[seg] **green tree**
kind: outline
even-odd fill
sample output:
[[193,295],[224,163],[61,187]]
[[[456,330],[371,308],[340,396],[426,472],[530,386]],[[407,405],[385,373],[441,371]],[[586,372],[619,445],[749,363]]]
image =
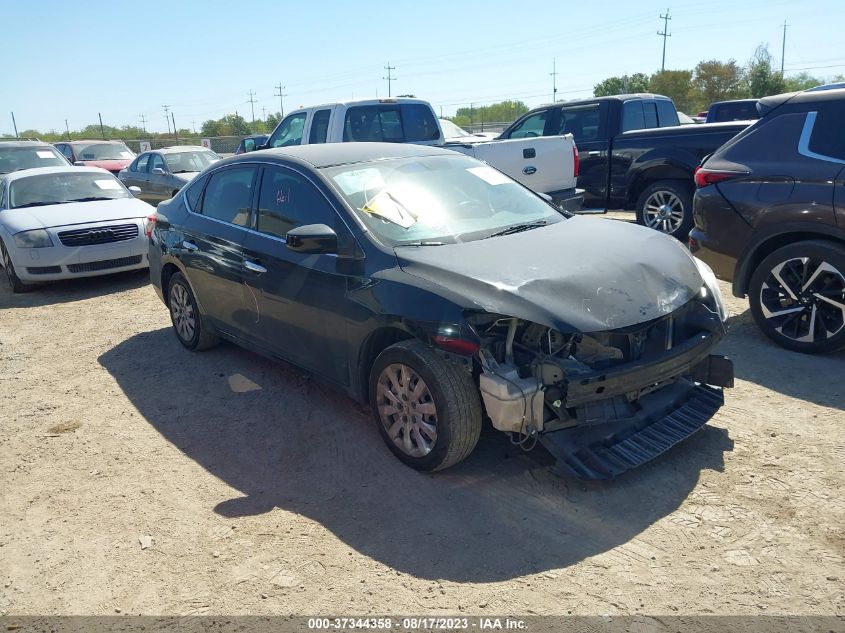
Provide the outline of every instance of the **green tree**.
[[784,78],[784,87],[786,92],[793,92],[805,90],[825,83],[823,79],[811,76],[806,72],[802,72],[793,76]]
[[671,98],[679,111],[686,112],[691,112],[693,97],[691,94],[692,88],[692,71],[688,70],[667,70],[654,73],[649,80],[648,91],[653,93],[667,96]]
[[696,67],[693,73],[692,86],[692,102],[696,109],[703,109],[713,102],[717,101],[741,98],[747,95],[747,92],[743,69],[732,59],[727,62],[715,60],[702,61]]
[[509,122],[514,120],[529,110],[525,102],[508,100],[501,102],[495,103],[484,106],[476,106],[458,108],[455,116],[452,120],[458,125],[463,127],[484,122]]
[[748,85],[748,91],[754,99],[785,92],[785,82],[780,73],[772,70],[772,57],[766,44],[760,44],[749,63],[746,78]]
[[267,114],[266,121],[267,130],[271,132],[275,129],[282,118],[281,114],[279,112]]
[[649,77],[642,73],[636,73],[632,75],[615,76],[605,79],[594,87],[594,96],[597,97],[614,95],[619,94],[647,92],[649,89]]

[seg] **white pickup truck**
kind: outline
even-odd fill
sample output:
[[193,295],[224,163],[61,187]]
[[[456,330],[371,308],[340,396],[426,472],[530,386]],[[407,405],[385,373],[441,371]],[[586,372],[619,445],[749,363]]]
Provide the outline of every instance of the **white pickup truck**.
[[446,139],[431,105],[426,101],[408,98],[396,98],[332,103],[299,109],[289,113],[278,125],[265,145],[258,147],[252,139],[244,139],[245,151],[305,144],[343,142],[400,142],[441,146],[482,160],[535,191],[551,197],[553,202],[565,210],[578,211],[583,200],[583,190],[576,189],[578,154],[571,134],[544,137],[540,136],[505,140],[472,139],[470,143],[454,138]]

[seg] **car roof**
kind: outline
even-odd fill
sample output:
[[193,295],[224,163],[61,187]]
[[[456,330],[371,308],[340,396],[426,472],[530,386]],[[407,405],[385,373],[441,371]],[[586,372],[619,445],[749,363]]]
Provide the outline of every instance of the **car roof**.
[[151,153],[156,152],[164,154],[172,154],[187,151],[213,151],[208,148],[201,146],[193,146],[186,145],[182,146],[170,146],[162,148],[148,150],[146,153]]
[[56,141],[56,143],[66,143],[71,145],[84,143],[89,145],[92,144],[124,144],[124,142],[120,140],[106,140],[98,139],[88,140],[80,139],[82,140],[62,141]]
[[726,104],[736,104],[751,103],[755,103],[759,100],[755,98],[753,99],[739,99],[727,100],[719,101],[711,103],[710,107]]
[[829,88],[831,89],[819,90],[810,89],[800,92],[785,93],[761,98],[759,101],[759,110],[762,117],[772,110],[786,103],[792,104],[808,104],[821,102],[845,100],[845,88]]
[[22,140],[15,140],[13,141],[0,141],[0,147],[53,147],[50,143],[44,141]]
[[548,103],[532,108],[531,112],[544,109],[553,106],[575,106],[603,102],[615,101],[622,102],[633,99],[643,99],[672,100],[664,95],[649,93],[626,93],[622,94],[563,101],[559,101]]
[[426,100],[407,97],[397,97],[395,98],[363,98],[332,102],[309,106],[302,106],[288,113],[290,114],[302,110],[315,110],[334,107],[339,105],[348,107],[355,106],[388,104],[417,104],[430,105]]
[[228,164],[238,162],[249,162],[257,158],[269,158],[293,160],[318,168],[362,162],[367,162],[385,159],[407,158],[437,156],[456,156],[456,152],[435,147],[400,143],[353,142],[337,143],[313,144],[275,148],[248,153],[225,159],[216,165]]
[[95,167],[53,166],[55,167],[40,167],[21,170],[2,175],[0,179],[10,183],[16,180],[33,176],[66,173],[83,173],[88,172],[112,176],[109,172],[103,169]]

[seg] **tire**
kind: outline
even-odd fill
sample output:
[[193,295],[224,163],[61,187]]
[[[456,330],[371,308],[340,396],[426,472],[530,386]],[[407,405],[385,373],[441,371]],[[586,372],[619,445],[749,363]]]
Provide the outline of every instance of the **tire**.
[[379,431],[388,447],[402,462],[420,471],[436,471],[455,465],[466,458],[476,446],[481,431],[482,413],[478,389],[470,373],[445,360],[431,348],[417,339],[397,343],[385,349],[377,358],[370,372],[369,393],[372,409]]
[[25,283],[20,280],[16,273],[9,254],[6,249],[4,244],[0,240],[0,255],[2,257],[5,276],[11,288],[13,293],[24,293],[33,289],[34,285]]
[[168,302],[173,328],[177,338],[188,350],[197,351],[210,348],[220,343],[218,337],[211,332],[204,320],[200,312],[192,290],[183,273],[177,272],[170,277],[167,290]]
[[660,180],[647,187],[638,197],[636,205],[636,219],[639,224],[649,227],[672,236],[686,243],[694,223],[693,214],[693,189],[691,184],[678,180]]
[[832,242],[811,240],[794,243],[774,251],[759,264],[752,275],[749,286],[749,298],[752,315],[760,330],[779,345],[790,350],[803,353],[829,353],[845,347],[845,246]]

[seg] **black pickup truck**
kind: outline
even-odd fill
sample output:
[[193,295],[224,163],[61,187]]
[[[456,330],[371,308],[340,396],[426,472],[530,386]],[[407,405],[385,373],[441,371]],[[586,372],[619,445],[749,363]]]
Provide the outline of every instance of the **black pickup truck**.
[[501,134],[500,138],[507,139],[572,133],[579,151],[580,167],[577,186],[585,190],[585,212],[620,208],[635,209],[639,223],[685,240],[692,226],[693,173],[700,161],[746,127],[750,122],[739,122],[693,125],[681,125],[673,102],[668,97],[650,94],[629,94],[550,104],[533,109],[516,121]]

